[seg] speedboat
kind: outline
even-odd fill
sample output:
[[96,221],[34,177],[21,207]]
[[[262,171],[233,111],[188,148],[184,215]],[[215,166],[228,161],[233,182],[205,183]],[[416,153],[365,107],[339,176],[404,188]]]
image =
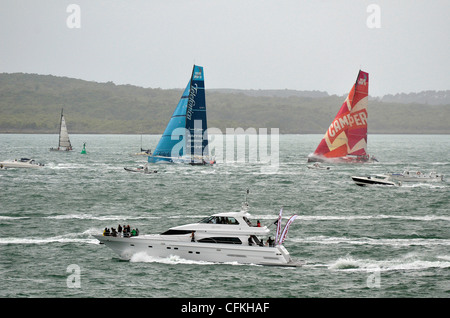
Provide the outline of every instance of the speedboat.
[[129,172],[135,172],[149,174],[153,173],[157,173],[157,170],[149,170],[147,165],[143,166],[140,166],[136,168],[130,168],[124,167],[124,171],[125,170]]
[[442,174],[437,174],[436,172],[424,173],[423,173],[419,171],[411,171],[407,170],[402,173],[393,173],[389,174],[392,179],[397,181],[404,182],[439,182],[444,180],[442,179],[444,179]]
[[33,159],[23,158],[19,159],[21,160],[16,159],[13,161],[4,161],[0,162],[0,165],[6,168],[40,168],[44,166],[44,164],[38,163]]
[[[141,253],[155,258],[166,258],[173,255],[188,260],[224,263],[233,262],[245,264],[250,264],[284,266],[300,266],[301,263],[292,259],[289,253],[282,244],[275,244],[269,236],[268,244],[263,244],[262,238],[267,236],[270,231],[266,226],[254,226],[249,220],[250,216],[244,204],[241,212],[233,212],[217,213],[203,219],[196,223],[172,227],[160,234],[154,234],[125,237],[116,234],[116,236],[94,235],[95,238],[118,254],[122,259],[129,260],[133,255]],[[112,233],[117,233],[114,229]]]
[[362,176],[353,176],[351,177],[354,182],[358,185],[360,186],[373,185],[379,185],[396,186],[400,186],[402,182],[397,182],[393,181],[389,175],[377,174],[373,175],[367,176],[366,177]]

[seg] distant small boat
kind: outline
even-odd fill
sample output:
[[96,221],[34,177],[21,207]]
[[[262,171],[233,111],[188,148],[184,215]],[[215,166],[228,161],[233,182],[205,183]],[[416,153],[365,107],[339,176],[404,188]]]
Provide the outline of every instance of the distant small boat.
[[360,70],[357,77],[356,81],[336,116],[329,127],[314,153],[308,157],[308,162],[357,163],[362,163],[378,161],[372,156],[371,158],[367,153],[367,146],[368,98],[369,74]]
[[4,161],[0,162],[0,166],[2,169],[9,168],[40,168],[44,166],[44,164],[38,163],[33,159],[26,158],[22,158],[19,160],[15,159],[15,160],[8,161]]
[[402,173],[391,173],[389,174],[392,179],[397,181],[404,182],[440,182],[444,180],[444,175],[440,174],[435,173],[437,172],[423,173],[419,171],[412,171],[406,170]]
[[150,170],[146,164],[145,166],[141,166],[136,168],[130,168],[124,167],[124,171],[125,170],[129,172],[133,172],[142,173],[148,174],[157,173],[157,170]]
[[60,123],[59,136],[59,143],[57,148],[50,148],[50,151],[69,151],[73,150],[68,133],[68,132],[65,120],[63,113],[63,108],[61,111]]
[[141,147],[141,152],[137,153],[134,153],[134,155],[139,156],[150,156],[152,155],[151,150],[152,149],[142,149]]
[[361,176],[353,176],[351,177],[354,182],[358,185],[360,186],[373,185],[378,185],[397,186],[401,186],[401,182],[397,182],[391,179],[392,178],[388,175],[380,174],[374,174],[376,175],[365,176],[367,177]]
[[151,156],[152,154],[151,149],[143,149],[142,146],[142,134],[141,137],[141,146],[140,151],[139,153],[135,153],[132,155],[139,156]]
[[313,165],[309,165],[307,166],[309,170],[310,169],[325,170],[331,170],[331,167],[327,166],[326,167],[322,166],[318,163],[314,163]]

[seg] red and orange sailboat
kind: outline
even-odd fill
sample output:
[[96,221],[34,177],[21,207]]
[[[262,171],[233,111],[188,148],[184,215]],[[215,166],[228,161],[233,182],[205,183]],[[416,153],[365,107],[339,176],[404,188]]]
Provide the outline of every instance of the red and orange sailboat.
[[342,162],[359,162],[359,163],[376,161],[375,157],[370,157],[367,153],[367,123],[368,115],[367,111],[368,103],[368,90],[369,82],[368,73],[360,70],[356,81],[338,113],[332,122],[314,153],[308,157],[308,162],[333,162],[337,163]]

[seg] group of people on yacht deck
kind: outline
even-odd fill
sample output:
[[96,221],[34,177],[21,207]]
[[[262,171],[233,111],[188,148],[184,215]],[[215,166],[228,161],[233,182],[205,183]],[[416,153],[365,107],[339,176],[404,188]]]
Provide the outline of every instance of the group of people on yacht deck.
[[132,228],[131,230],[130,225],[125,225],[122,227],[119,223],[117,231],[115,228],[111,227],[111,231],[109,228],[105,228],[103,234],[103,236],[111,236],[115,237],[120,236],[126,237],[137,236],[139,235],[139,231],[136,227],[136,229]]
[[[255,245],[264,246],[264,243],[262,239],[260,241],[255,235],[251,235],[250,237],[249,235],[248,243],[250,246]],[[275,242],[270,236],[267,240],[265,245],[270,247],[274,247],[275,246]]]

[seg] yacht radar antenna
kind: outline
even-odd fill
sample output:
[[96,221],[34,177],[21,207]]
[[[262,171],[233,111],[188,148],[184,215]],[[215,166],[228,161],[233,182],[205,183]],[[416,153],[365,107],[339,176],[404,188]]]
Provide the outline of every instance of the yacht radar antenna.
[[242,210],[243,210],[247,211],[249,206],[248,201],[249,189],[247,189],[246,192],[245,198],[245,202],[242,203]]

